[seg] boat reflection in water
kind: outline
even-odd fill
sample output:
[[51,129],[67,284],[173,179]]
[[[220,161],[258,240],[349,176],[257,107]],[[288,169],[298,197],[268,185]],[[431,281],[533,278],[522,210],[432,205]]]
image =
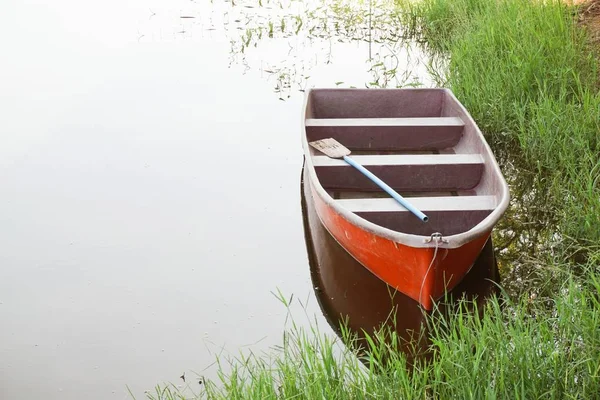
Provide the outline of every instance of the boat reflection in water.
[[[323,226],[315,210],[305,170],[303,167],[301,179],[301,198],[305,237],[314,290],[320,306],[327,320],[336,333],[340,334],[339,326],[344,321],[351,332],[358,336],[358,344],[365,345],[364,334],[373,335],[375,331],[383,326],[393,328],[402,340],[402,350],[407,356],[408,361],[412,362],[415,355],[428,357],[426,350],[428,345],[424,324],[426,316],[417,301],[393,289],[370,272],[341,247]],[[474,299],[480,306],[491,294],[497,294],[499,275],[490,238],[472,268],[459,284],[449,293],[449,298],[457,298]],[[443,312],[449,309],[441,303],[437,306]],[[410,338],[419,338],[416,343]]]

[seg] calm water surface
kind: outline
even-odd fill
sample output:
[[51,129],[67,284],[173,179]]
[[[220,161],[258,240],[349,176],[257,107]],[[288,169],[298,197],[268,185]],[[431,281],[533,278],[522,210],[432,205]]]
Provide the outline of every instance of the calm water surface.
[[[364,61],[367,55],[365,44],[300,43],[274,39],[245,57],[231,54],[230,34],[221,29],[239,18],[229,2],[140,0],[89,2],[66,0],[53,2],[7,0],[0,18],[3,64],[0,76],[0,183],[0,399],[128,399],[126,384],[139,398],[160,381],[182,384],[181,373],[212,375],[210,366],[217,353],[236,355],[240,348],[265,349],[280,342],[286,311],[270,292],[278,290],[304,300],[308,314],[322,315],[313,292],[303,231],[299,184],[302,161],[299,124],[302,98],[299,92],[281,102],[276,78],[267,71],[275,64],[311,75],[311,84],[331,86],[341,80],[362,86],[368,78]],[[290,55],[289,48],[306,49]]]

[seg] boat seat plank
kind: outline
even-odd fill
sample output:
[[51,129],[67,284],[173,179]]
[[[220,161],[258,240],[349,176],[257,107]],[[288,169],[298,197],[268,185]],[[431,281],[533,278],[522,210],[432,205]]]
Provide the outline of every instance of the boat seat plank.
[[[464,164],[479,164],[483,163],[483,159],[480,154],[421,154],[379,155],[351,155],[349,156],[364,166],[385,165],[424,165],[437,164],[441,165]],[[315,167],[330,166],[344,166],[349,165],[342,159],[336,159],[323,155],[315,155],[313,158],[313,164]]]
[[336,202],[362,218],[376,224],[392,230],[411,234],[428,236],[435,232],[439,232],[446,236],[464,232],[482,221],[493,211],[497,204],[496,196],[449,196],[447,197],[436,197],[406,198],[409,202],[426,214],[429,218],[428,223],[422,223],[410,212],[400,204],[391,198],[354,199],[336,200]]
[[306,119],[305,124],[308,141],[318,140],[331,137],[337,140],[351,150],[376,150],[380,151],[407,150],[440,150],[453,147],[460,141],[464,127],[464,122],[459,117],[425,117],[421,118],[359,118],[319,119]]
[[336,118],[325,118],[305,119],[306,126],[354,126],[358,127],[385,126],[398,126],[402,127],[407,126],[411,127],[424,126],[453,126],[464,127],[464,122],[459,117],[422,117],[418,118]]
[[[496,205],[496,196],[439,196],[437,197],[407,197],[406,200],[422,211],[458,211],[481,210],[493,210]],[[387,198],[373,198],[341,199],[335,202],[352,212],[408,212],[408,210],[394,199],[389,197]]]
[[[427,154],[423,155],[375,155],[355,156],[351,157],[385,182],[391,187],[398,191],[445,191],[468,190],[474,188],[480,181],[484,168],[484,162],[480,154]],[[315,171],[322,186],[326,189],[352,191],[377,191],[382,190],[360,172],[342,160],[330,158],[326,156],[315,156],[312,158]]]

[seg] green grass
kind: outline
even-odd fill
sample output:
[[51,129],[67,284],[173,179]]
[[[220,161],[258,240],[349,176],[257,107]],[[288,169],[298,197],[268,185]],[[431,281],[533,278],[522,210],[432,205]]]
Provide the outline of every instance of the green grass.
[[[590,271],[586,285],[568,278],[559,289],[559,294],[551,302],[550,313],[543,304],[543,299],[525,299],[504,303],[494,298],[487,304],[481,318],[467,309],[467,304],[460,305],[449,317],[434,312],[427,322],[430,330],[432,361],[417,362],[412,368],[407,368],[405,356],[399,349],[400,340],[393,330],[382,330],[367,341],[367,347],[359,352],[354,344],[355,337],[343,328],[342,339],[334,339],[320,332],[316,324],[307,330],[293,323],[285,333],[282,347],[269,354],[247,355],[225,361],[220,359],[222,370],[218,382],[206,381],[204,388],[195,398],[218,399],[451,399],[592,399],[600,396],[600,328],[600,276]],[[166,386],[147,397],[156,400],[184,399],[184,395]]]
[[560,215],[559,231],[562,235],[594,243],[600,240],[600,200],[599,167],[600,106],[598,61],[588,46],[586,32],[575,24],[574,9],[559,1],[485,0],[426,0],[418,4],[402,1],[397,4],[404,12],[404,20],[414,21],[413,33],[422,37],[435,49],[446,51],[451,56],[446,74],[447,84],[471,113],[490,141],[515,140],[521,145],[513,151],[521,155],[537,173],[544,176],[548,186],[552,188],[552,205]]

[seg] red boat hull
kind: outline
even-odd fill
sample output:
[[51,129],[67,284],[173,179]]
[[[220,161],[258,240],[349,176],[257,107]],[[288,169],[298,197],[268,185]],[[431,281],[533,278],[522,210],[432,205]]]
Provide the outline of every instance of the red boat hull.
[[311,190],[315,203],[317,213],[323,224],[344,249],[366,268],[390,286],[412,298],[428,310],[433,309],[434,302],[456,286],[470,269],[481,252],[490,235],[489,231],[457,248],[445,248],[425,247],[418,248],[395,242],[368,231],[350,222],[328,205],[319,195],[311,183]]

